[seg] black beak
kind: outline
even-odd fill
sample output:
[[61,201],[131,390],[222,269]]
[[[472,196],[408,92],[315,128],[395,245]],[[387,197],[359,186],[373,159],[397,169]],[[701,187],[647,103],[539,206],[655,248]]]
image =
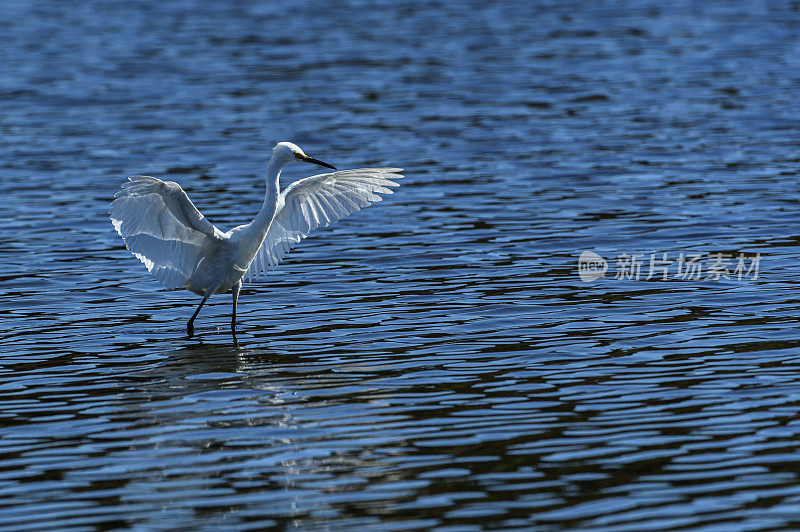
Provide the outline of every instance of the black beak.
[[336,167],[332,165],[311,157],[307,156],[301,159],[303,162],[315,164],[321,166],[335,170],[337,170],[337,168]]

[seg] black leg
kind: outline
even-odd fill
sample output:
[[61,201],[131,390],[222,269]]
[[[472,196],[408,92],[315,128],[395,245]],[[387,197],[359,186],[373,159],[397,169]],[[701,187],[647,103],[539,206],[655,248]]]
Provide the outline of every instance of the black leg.
[[194,321],[198,314],[200,310],[210,296],[215,290],[207,290],[202,300],[197,308],[191,317],[187,324],[187,333],[189,337],[192,337],[194,333]]
[[239,293],[241,288],[241,279],[238,283],[233,286],[232,291],[232,311],[231,328],[234,344],[236,346],[238,346],[238,342],[236,334],[236,315],[238,300]]

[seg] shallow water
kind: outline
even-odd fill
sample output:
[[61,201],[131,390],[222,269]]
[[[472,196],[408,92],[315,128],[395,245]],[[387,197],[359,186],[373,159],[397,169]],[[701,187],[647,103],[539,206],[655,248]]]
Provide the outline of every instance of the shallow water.
[[[164,2],[19,3],[4,2],[0,48],[0,214],[0,310],[3,316],[0,369],[0,529],[146,529],[279,528],[622,530],[701,528],[748,530],[800,527],[799,443],[800,359],[795,288],[800,240],[798,207],[800,15],[794,2],[690,2],[417,3],[301,2],[291,9],[277,4]],[[277,140],[293,140],[312,155],[341,167],[404,166],[407,177],[395,196],[305,240],[265,282],[245,286],[239,304],[240,349],[230,345],[228,296],[216,296],[202,311],[192,341],[183,329],[199,298],[187,292],[164,292],[122,245],[105,214],[124,176],[141,173],[177,180],[211,221],[225,229],[251,219],[262,201],[264,159]],[[587,284],[579,278],[578,256],[589,249],[609,261],[605,276]],[[703,277],[678,276],[678,257],[701,254]],[[705,278],[716,254],[730,256],[728,278]],[[638,279],[618,258],[641,254]],[[735,276],[738,255],[759,271]],[[667,254],[666,279],[649,265]],[[291,167],[286,183],[310,169]]]

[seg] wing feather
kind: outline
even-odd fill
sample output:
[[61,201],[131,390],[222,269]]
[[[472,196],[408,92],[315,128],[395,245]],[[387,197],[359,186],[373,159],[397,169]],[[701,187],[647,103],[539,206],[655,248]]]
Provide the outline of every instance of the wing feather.
[[112,223],[130,251],[143,262],[149,271],[168,288],[182,287],[189,279],[209,246],[221,239],[222,233],[202,215],[177,183],[146,176],[131,176],[115,196],[109,211]]
[[290,185],[280,194],[276,211],[265,238],[247,272],[248,280],[253,280],[268,267],[276,267],[289,251],[312,231],[320,227],[326,227],[356,211],[382,200],[378,194],[392,194],[392,188],[400,185],[395,181],[403,177],[400,168],[364,168],[316,175],[302,179]]

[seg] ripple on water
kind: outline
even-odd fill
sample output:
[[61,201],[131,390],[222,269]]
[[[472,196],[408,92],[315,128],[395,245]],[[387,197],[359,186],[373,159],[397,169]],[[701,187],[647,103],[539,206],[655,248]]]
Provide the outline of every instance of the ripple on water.
[[[153,4],[9,5],[0,18],[3,57],[0,180],[4,217],[0,258],[0,392],[0,526],[11,529],[92,528],[279,528],[636,530],[716,527],[734,530],[799,528],[796,438],[800,432],[794,272],[798,259],[796,119],[791,115],[798,25],[792,5],[636,2],[621,10],[613,3],[543,5],[520,2],[428,7],[414,4],[299,6],[291,14],[271,6]],[[247,221],[260,208],[260,174],[268,145],[286,138],[340,167],[401,165],[408,176],[396,195],[307,240],[264,282],[244,287],[239,309],[242,349],[230,347],[228,297],[212,299],[199,318],[196,339],[184,338],[185,321],[199,301],[190,293],[162,291],[122,247],[106,218],[109,201],[125,176],[142,172],[179,181],[212,221],[225,229]],[[621,254],[762,254],[757,280],[614,279]],[[610,262],[605,278],[583,284],[574,264],[583,250],[594,250]],[[302,174],[289,168],[283,185]]]

